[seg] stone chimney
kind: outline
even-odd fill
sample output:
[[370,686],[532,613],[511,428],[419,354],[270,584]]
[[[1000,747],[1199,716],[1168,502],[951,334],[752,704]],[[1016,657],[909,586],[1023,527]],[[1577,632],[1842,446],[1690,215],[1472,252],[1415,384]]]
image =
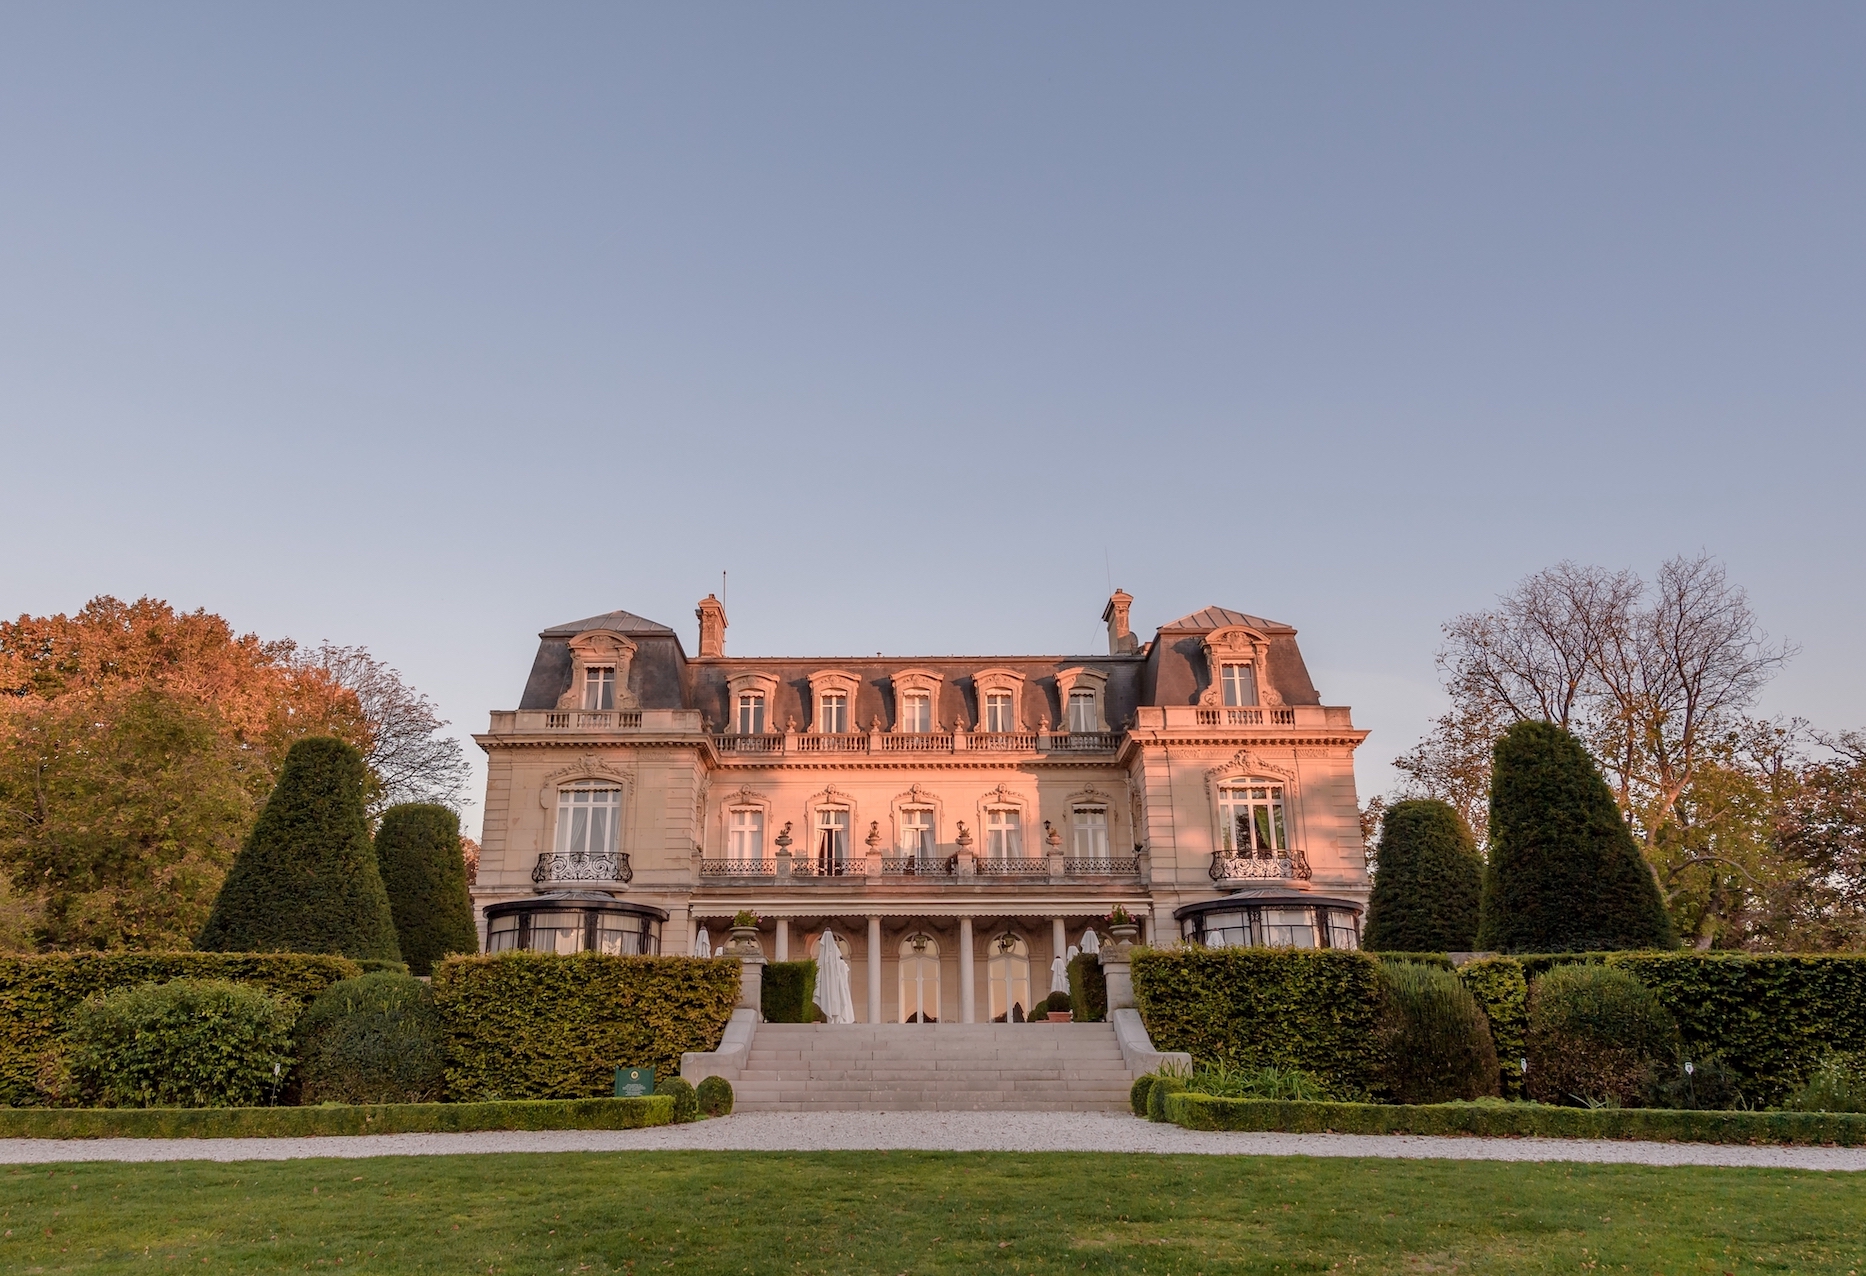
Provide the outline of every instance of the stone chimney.
[[715,595],[710,594],[698,604],[695,615],[700,621],[698,657],[703,658],[724,656],[725,631],[728,625],[724,608]]
[[1138,641],[1131,631],[1129,621],[1129,611],[1133,600],[1132,596],[1117,588],[1110,597],[1102,616],[1108,627],[1109,654],[1128,654],[1138,651]]

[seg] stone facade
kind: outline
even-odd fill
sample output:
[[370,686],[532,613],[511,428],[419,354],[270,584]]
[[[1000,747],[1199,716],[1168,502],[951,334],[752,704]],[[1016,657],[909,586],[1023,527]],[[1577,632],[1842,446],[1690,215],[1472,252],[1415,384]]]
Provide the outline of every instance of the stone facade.
[[485,937],[485,908],[546,892],[578,891],[663,913],[661,952],[689,952],[702,926],[717,946],[737,910],[757,913],[764,953],[774,961],[812,956],[827,927],[849,954],[858,1018],[973,1022],[1022,1013],[1049,991],[1051,962],[1120,904],[1138,918],[1150,943],[1172,943],[1193,932],[1190,917],[1237,900],[1264,905],[1257,921],[1288,924],[1316,899],[1311,933],[1283,925],[1268,942],[1224,931],[1242,912],[1215,921],[1208,942],[1353,943],[1368,890],[1351,758],[1363,738],[1347,708],[1321,704],[1289,626],[1213,606],[1168,624],[1143,644],[1128,629],[1129,596],[1117,591],[1105,611],[1109,652],[1095,656],[879,659],[763,659],[725,655],[726,612],[711,596],[699,605],[701,655],[688,657],[671,628],[619,611],[546,630],[518,709],[497,711],[478,741],[490,758],[476,903]]

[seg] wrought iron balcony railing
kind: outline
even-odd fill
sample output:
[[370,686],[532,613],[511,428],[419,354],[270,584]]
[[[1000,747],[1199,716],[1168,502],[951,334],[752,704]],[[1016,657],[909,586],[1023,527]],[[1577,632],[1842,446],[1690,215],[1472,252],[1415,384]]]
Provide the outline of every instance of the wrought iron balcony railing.
[[633,874],[628,854],[620,852],[548,852],[540,854],[531,876],[533,883],[562,882],[631,882]]
[[1231,880],[1311,880],[1312,871],[1302,851],[1294,850],[1283,853],[1229,853],[1221,851],[1213,854],[1209,875],[1216,883]]

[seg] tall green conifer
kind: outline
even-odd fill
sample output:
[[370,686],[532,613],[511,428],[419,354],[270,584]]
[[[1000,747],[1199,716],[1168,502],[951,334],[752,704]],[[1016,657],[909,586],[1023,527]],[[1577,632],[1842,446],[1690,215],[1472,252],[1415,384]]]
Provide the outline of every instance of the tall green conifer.
[[394,806],[384,813],[375,838],[376,855],[391,909],[402,955],[413,975],[430,975],[434,963],[449,954],[471,954],[477,951],[477,936],[461,850],[458,815],[443,805],[410,803]]
[[1477,941],[1483,863],[1467,825],[1451,805],[1431,798],[1396,802],[1382,817],[1375,877],[1362,944],[1369,949],[1396,952],[1472,951]]
[[1677,940],[1653,876],[1593,759],[1570,733],[1548,722],[1521,722],[1512,727],[1495,746],[1489,817],[1489,859],[1484,881],[1478,942],[1481,948],[1510,952],[1551,952],[1672,947]]
[[360,751],[333,737],[309,737],[292,744],[279,779],[225,880],[196,946],[209,951],[281,951],[335,953],[359,959],[400,960],[395,929],[368,830],[364,804],[367,770]]

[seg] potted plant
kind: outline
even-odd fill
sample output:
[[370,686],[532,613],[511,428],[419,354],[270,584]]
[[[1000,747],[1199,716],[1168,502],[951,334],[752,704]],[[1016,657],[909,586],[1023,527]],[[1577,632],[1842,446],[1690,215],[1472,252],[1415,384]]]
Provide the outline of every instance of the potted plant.
[[1066,1023],[1071,1021],[1071,1001],[1068,993],[1057,991],[1049,993],[1046,1003],[1048,1023]]
[[1106,919],[1113,941],[1122,950],[1132,947],[1137,940],[1139,933],[1139,926],[1123,905],[1117,905]]
[[760,955],[761,951],[758,935],[759,917],[749,910],[740,910],[733,916],[731,928],[730,950],[736,955]]

